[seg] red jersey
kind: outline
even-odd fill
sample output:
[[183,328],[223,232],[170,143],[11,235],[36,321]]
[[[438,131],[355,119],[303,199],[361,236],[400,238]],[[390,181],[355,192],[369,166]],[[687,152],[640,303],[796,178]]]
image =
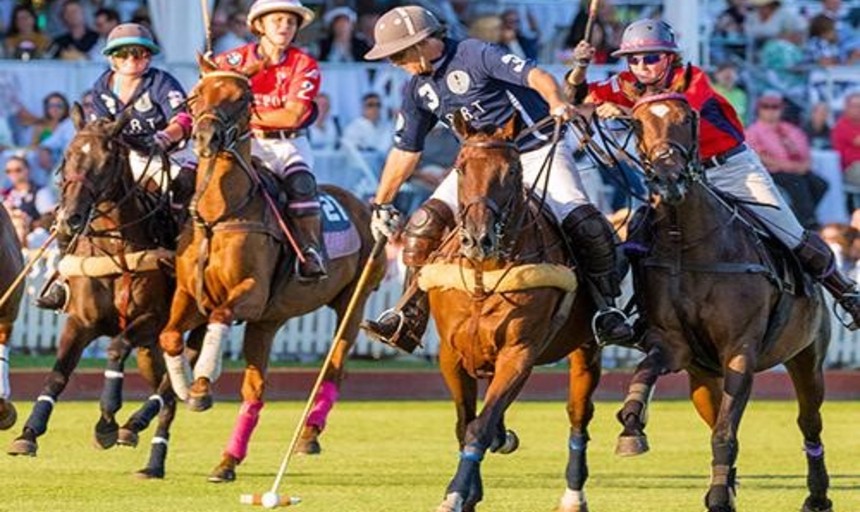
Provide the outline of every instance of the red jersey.
[[[260,112],[274,111],[283,108],[287,103],[298,102],[308,107],[307,112],[296,126],[261,126],[257,117],[251,116],[251,128],[263,130],[284,129],[301,129],[310,125],[315,111],[313,101],[320,89],[321,75],[317,61],[305,52],[291,46],[287,50],[282,61],[273,65],[267,65],[250,78],[254,99],[255,109]],[[257,52],[258,43],[251,43],[224,53],[216,57],[216,62],[222,69],[236,71],[261,60]]]
[[[706,74],[698,67],[692,66],[692,74],[690,83],[684,93],[692,108],[699,112],[700,117],[699,138],[701,159],[705,159],[715,156],[735,147],[744,141],[744,128],[736,112],[729,102],[712,88]],[[603,82],[589,84],[589,93],[584,102],[596,103],[609,102],[631,108],[635,102],[625,95],[621,86],[622,81],[632,84],[638,83],[635,77],[630,71],[625,71],[611,77]],[[674,68],[673,73],[685,73],[684,67]]]

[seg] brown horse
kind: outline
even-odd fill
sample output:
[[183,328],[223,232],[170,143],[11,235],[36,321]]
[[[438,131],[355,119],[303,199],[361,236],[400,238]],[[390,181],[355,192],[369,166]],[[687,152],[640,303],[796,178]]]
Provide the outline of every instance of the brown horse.
[[[10,399],[11,393],[9,381],[10,354],[8,345],[11,339],[13,325],[18,315],[20,303],[23,295],[24,287],[23,281],[11,294],[5,303],[0,308],[0,430],[7,430],[14,426],[17,419],[17,412]],[[6,293],[24,267],[21,245],[11,219],[5,208],[0,207],[0,268],[0,290]]]
[[638,368],[619,418],[624,427],[617,452],[625,456],[647,451],[644,429],[646,407],[657,377],[665,371],[687,370],[693,404],[712,431],[712,479],[705,501],[708,512],[733,512],[739,425],[752,388],[755,373],[784,363],[795,387],[799,405],[798,424],[802,433],[807,457],[809,494],[803,506],[803,512],[831,511],[831,501],[827,498],[828,478],[823,456],[821,407],[824,395],[823,364],[830,336],[830,319],[820,287],[795,276],[795,292],[779,285],[777,257],[766,251],[739,206],[710,186],[698,162],[697,115],[681,93],[667,92],[642,96],[632,110],[632,121],[652,198],[648,220],[630,228],[639,232],[638,238],[652,236],[650,253],[634,258],[634,284],[641,313],[648,324],[644,343],[649,352]]
[[[215,482],[235,480],[235,467],[243,460],[263,402],[265,376],[273,338],[279,328],[288,320],[327,305],[336,310],[340,321],[373,245],[369,208],[348,192],[335,187],[324,187],[323,212],[353,223],[356,251],[331,259],[327,280],[311,285],[298,282],[290,274],[295,253],[289,250],[262,192],[259,173],[251,164],[249,129],[252,97],[248,78],[244,74],[217,70],[214,64],[200,58],[202,77],[191,94],[191,110],[195,119],[194,144],[200,160],[195,196],[192,201],[193,225],[187,225],[181,240],[177,266],[178,287],[172,303],[170,319],[159,340],[166,354],[174,388],[181,397],[185,393],[193,410],[204,410],[211,406],[211,386],[220,372],[221,344],[232,322],[247,321],[243,348],[246,365],[242,390],[243,404],[232,436],[221,461],[208,479]],[[305,427],[301,451],[318,452],[318,437],[337,395],[346,358],[357,334],[359,318],[355,314],[348,324]],[[190,390],[183,354],[182,332],[209,322]],[[369,291],[384,277],[385,257],[376,258],[370,287],[361,294],[358,310],[362,310]]]
[[[36,455],[38,437],[44,434],[54,405],[67,384],[86,346],[97,337],[105,335],[113,337],[108,353],[105,388],[101,401],[101,416],[95,428],[95,442],[98,447],[108,448],[116,444],[136,446],[139,433],[158,415],[159,421],[147,467],[137,473],[142,477],[163,478],[169,431],[175,412],[175,401],[158,347],[155,341],[168,316],[168,305],[164,299],[173,292],[173,279],[159,268],[158,260],[173,255],[155,242],[153,222],[158,212],[153,200],[133,178],[128,162],[128,148],[118,140],[118,135],[129,118],[125,115],[114,121],[100,120],[85,124],[80,106],[75,104],[71,116],[78,131],[67,149],[62,174],[63,187],[58,219],[59,227],[76,238],[59,265],[61,274],[67,278],[69,289],[68,317],[60,336],[56,362],[19,437],[13,441],[8,451],[12,455]],[[114,417],[120,408],[124,363],[132,348],[137,348],[139,370],[155,392],[121,428]]]
[[[585,498],[587,428],[595,409],[591,398],[600,378],[599,349],[593,338],[590,320],[597,310],[588,293],[575,293],[577,278],[569,266],[570,258],[559,229],[538,210],[531,208],[524,189],[518,151],[513,141],[515,121],[494,132],[473,130],[459,117],[454,125],[465,141],[456,162],[460,207],[459,222],[429,263],[420,270],[418,284],[429,292],[430,307],[440,335],[440,368],[457,410],[456,432],[461,450],[460,463],[437,512],[474,511],[483,494],[479,464],[488,450],[508,453],[517,447],[516,435],[505,430],[503,416],[526,382],[534,366],[568,358],[570,365],[570,384],[567,410],[570,424],[567,486],[559,510],[563,512],[580,512],[588,510]],[[476,414],[478,378],[490,379],[482,410]]]

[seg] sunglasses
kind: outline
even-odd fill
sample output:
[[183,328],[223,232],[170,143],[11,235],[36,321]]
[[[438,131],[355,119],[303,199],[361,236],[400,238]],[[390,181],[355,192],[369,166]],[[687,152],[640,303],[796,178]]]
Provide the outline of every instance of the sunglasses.
[[380,107],[381,107],[381,103],[379,102],[367,102],[369,103],[365,103],[365,107],[371,108]]
[[640,57],[633,55],[627,57],[627,61],[629,65],[634,66],[642,63],[646,65],[653,65],[661,61],[664,55],[661,54],[647,54]]
[[784,106],[780,103],[761,103],[759,108],[766,109],[780,109]]
[[61,102],[49,102],[47,107],[51,107],[64,108],[66,107],[65,103]]
[[23,167],[7,167],[5,171],[8,174],[16,174],[21,173],[25,170],[24,169]]
[[116,51],[111,54],[111,56],[121,59],[126,59],[130,57],[140,60],[148,58],[151,56],[151,52],[146,49],[138,47],[134,47],[130,48],[123,48]]

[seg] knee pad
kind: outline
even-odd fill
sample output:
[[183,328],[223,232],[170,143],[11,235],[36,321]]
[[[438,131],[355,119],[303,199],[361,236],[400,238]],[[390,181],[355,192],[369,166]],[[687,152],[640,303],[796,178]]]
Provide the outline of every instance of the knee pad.
[[441,243],[445,231],[454,225],[454,215],[450,208],[442,201],[435,199],[430,199],[413,213],[404,230],[403,262],[408,266],[419,266],[424,264],[431,253],[437,249]]
[[306,200],[315,198],[317,194],[317,186],[315,178],[309,171],[302,170],[300,171],[295,171],[287,175],[284,180],[284,188],[288,195],[289,201]]

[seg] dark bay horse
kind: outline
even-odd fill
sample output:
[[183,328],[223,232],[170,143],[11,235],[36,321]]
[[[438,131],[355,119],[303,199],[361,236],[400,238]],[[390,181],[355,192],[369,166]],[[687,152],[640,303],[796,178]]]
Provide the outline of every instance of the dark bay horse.
[[[160,338],[177,395],[187,395],[192,410],[204,410],[212,406],[211,387],[219,374],[223,340],[233,322],[247,321],[243,349],[246,365],[241,393],[243,402],[234,430],[220,463],[210,475],[210,482],[234,481],[236,467],[246,456],[248,444],[262,407],[268,361],[274,334],[288,320],[327,305],[336,310],[340,322],[373,246],[369,208],[350,193],[335,187],[323,187],[323,212],[353,226],[354,250],[341,256],[332,255],[326,280],[308,285],[291,278],[290,270],[295,253],[289,250],[261,187],[261,174],[252,166],[249,130],[252,95],[246,74],[217,70],[215,64],[199,58],[202,76],[191,95],[190,107],[195,120],[194,147],[200,158],[195,196],[192,200],[193,224],[187,225],[181,238],[177,264],[177,290],[172,302],[170,319]],[[305,427],[299,451],[319,452],[318,437],[337,396],[348,352],[356,336],[361,314],[347,320],[348,324]],[[191,384],[183,354],[183,332],[208,322],[207,332]],[[370,287],[366,288],[357,306],[361,313],[368,295],[385,274],[385,261],[382,255],[375,260]]]
[[[24,286],[23,281],[11,294],[6,302],[0,308],[0,430],[7,430],[13,427],[17,419],[17,412],[11,400],[11,391],[9,383],[10,353],[8,345],[11,341],[13,325],[18,315],[20,303],[24,292]],[[5,208],[0,207],[0,290],[0,294],[6,293],[24,267],[22,248],[10,217]]]
[[[591,398],[601,375],[599,352],[589,323],[596,309],[588,293],[576,293],[578,279],[570,267],[570,260],[560,230],[540,212],[531,208],[524,189],[518,151],[513,141],[516,120],[497,130],[474,131],[458,117],[454,124],[464,141],[456,162],[460,208],[458,224],[428,264],[419,273],[418,284],[429,292],[430,307],[440,335],[440,367],[457,412],[456,432],[461,450],[460,463],[436,512],[473,511],[483,496],[480,465],[487,451],[507,453],[515,449],[516,437],[505,429],[503,415],[524,386],[534,366],[568,358],[570,365],[570,383],[567,409],[570,425],[567,487],[558,510],[562,512],[587,512],[584,486],[587,476],[586,449],[589,438],[587,429],[595,408]],[[481,411],[477,413],[478,378],[490,379]]]
[[[710,186],[698,161],[697,116],[682,93],[661,91],[640,97],[632,110],[632,121],[652,200],[648,220],[631,227],[631,231],[643,230],[638,237],[652,236],[650,253],[633,258],[634,284],[641,313],[648,325],[644,343],[648,355],[638,367],[619,418],[624,427],[617,452],[626,456],[647,450],[644,431],[646,406],[656,379],[663,371],[688,371],[692,400],[698,413],[712,430],[712,476],[705,502],[708,512],[734,512],[739,423],[751,393],[755,373],[784,363],[797,393],[799,412],[797,421],[803,436],[808,466],[807,482],[809,493],[802,508],[804,512],[831,511],[821,435],[822,425],[820,410],[824,395],[823,365],[830,336],[830,319],[820,287],[795,276],[794,292],[774,284],[781,281],[774,270],[781,260],[767,251],[736,203]],[[639,91],[627,91],[635,99]]]
[[[105,387],[101,402],[101,416],[95,427],[95,444],[104,449],[116,444],[136,446],[139,433],[158,415],[158,423],[147,467],[137,473],[142,477],[163,478],[169,431],[175,412],[175,401],[156,339],[168,316],[170,304],[164,299],[173,293],[173,279],[158,266],[158,259],[172,257],[173,253],[154,243],[154,207],[152,199],[133,178],[128,161],[128,149],[117,137],[129,118],[125,115],[114,121],[102,120],[85,123],[80,106],[76,104],[71,113],[77,133],[67,149],[62,174],[62,192],[58,220],[59,227],[76,237],[59,266],[61,274],[67,278],[69,289],[68,317],[60,335],[56,360],[21,434],[10,446],[8,454],[36,456],[37,438],[45,433],[54,404],[68,383],[85,347],[99,336],[111,336]],[[137,348],[138,369],[153,388],[153,394],[121,428],[114,417],[120,408],[124,363],[132,348]]]

